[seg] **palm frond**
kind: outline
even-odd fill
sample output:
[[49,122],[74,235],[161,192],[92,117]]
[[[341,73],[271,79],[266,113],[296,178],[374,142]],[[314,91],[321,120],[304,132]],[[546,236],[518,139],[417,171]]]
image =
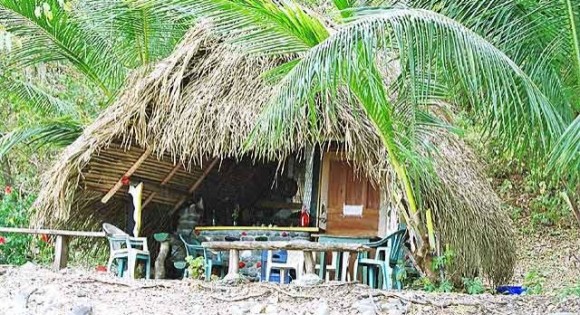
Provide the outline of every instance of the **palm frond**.
[[573,186],[575,183],[579,183],[580,177],[580,114],[568,127],[562,135],[558,142],[551,153],[551,157],[549,161],[547,171],[562,179],[569,180]]
[[147,2],[151,7],[166,8],[179,7],[182,13],[175,16],[185,19],[189,18],[197,21],[208,20],[212,23],[214,29],[222,35],[226,35],[230,42],[244,48],[244,52],[263,55],[277,55],[304,52],[328,37],[328,32],[322,22],[306,9],[291,1],[274,2],[269,0],[244,0],[240,1],[224,0],[173,0],[169,6],[166,1],[152,0]]
[[163,58],[170,53],[191,25],[191,21],[176,18],[175,16],[179,11],[163,6],[162,8],[154,6],[146,1],[123,1],[119,0],[109,1],[87,0],[78,3],[72,14],[82,28],[88,30],[88,33],[97,34],[104,40],[109,42],[112,50],[114,50],[119,61],[128,68],[135,68]]
[[0,18],[7,31],[21,39],[22,45],[13,49],[12,59],[18,67],[53,61],[67,61],[88,78],[107,95],[112,95],[114,91],[124,79],[125,69],[118,64],[107,42],[94,40],[97,36],[89,33],[78,25],[74,19],[69,18],[68,12],[55,0],[51,0],[38,4],[34,1],[0,0]]
[[[360,18],[340,29],[327,40],[310,51],[279,84],[277,92],[259,127],[261,134],[266,135],[261,146],[280,145],[280,138],[288,138],[299,128],[304,128],[304,105],[315,100],[317,92],[324,91],[329,99],[335,97],[335,91],[345,85],[345,78],[363,74],[369,75],[368,70],[377,65],[377,53],[390,54],[399,65],[408,86],[413,86],[417,90],[410,95],[421,95],[421,103],[410,100],[414,104],[423,103],[431,97],[430,81],[446,87],[449,92],[447,101],[453,102],[458,95],[470,102],[455,104],[470,108],[487,128],[487,132],[506,144],[505,149],[518,153],[539,156],[548,150],[563,130],[562,121],[547,98],[527,75],[507,56],[484,39],[455,21],[430,11],[413,9],[390,9]],[[378,88],[366,90],[374,100],[382,100],[384,92]],[[411,138],[405,126],[414,126],[412,122],[404,121],[396,125],[402,128],[396,132]],[[375,106],[374,111],[383,118],[389,116],[386,106]],[[397,89],[387,93],[396,97]],[[362,58],[367,62],[351,62]],[[408,97],[409,93],[402,93],[401,97]]]
[[0,85],[3,87],[0,91],[0,97],[1,97],[21,102],[33,107],[41,112],[45,114],[70,115],[75,115],[75,109],[73,105],[66,101],[51,94],[43,88],[31,82],[27,82],[9,75],[0,74]]
[[32,127],[28,127],[17,129],[0,137],[0,158],[7,154],[11,150],[15,147],[22,144],[32,146],[36,148],[45,146],[62,147],[69,145],[77,139],[82,134],[83,126],[74,120],[66,119],[61,119],[57,120],[45,122],[40,125]]

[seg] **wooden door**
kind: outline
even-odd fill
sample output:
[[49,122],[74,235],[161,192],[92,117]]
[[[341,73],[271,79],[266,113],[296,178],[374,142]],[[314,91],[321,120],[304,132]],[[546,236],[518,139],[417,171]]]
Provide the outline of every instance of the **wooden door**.
[[373,187],[367,179],[356,175],[352,167],[336,153],[328,153],[324,156],[321,180],[319,219],[319,227],[326,230],[326,234],[349,236],[378,236],[380,198],[379,191]]

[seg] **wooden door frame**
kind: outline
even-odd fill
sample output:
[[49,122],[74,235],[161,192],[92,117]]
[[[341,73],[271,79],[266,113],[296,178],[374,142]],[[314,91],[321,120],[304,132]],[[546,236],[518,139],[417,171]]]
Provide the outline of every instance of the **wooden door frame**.
[[[330,163],[332,160],[343,161],[352,166],[351,161],[349,161],[343,151],[334,151],[332,152],[321,152],[322,156],[322,164],[320,170],[318,189],[317,204],[317,219],[316,226],[321,229],[327,230],[327,222],[321,222],[321,219],[326,220],[328,219],[328,193],[330,173]],[[379,235],[381,231],[381,223],[385,218],[383,207],[383,196],[381,187],[377,187],[379,196],[379,206],[378,204],[379,218],[377,224],[377,235]],[[366,204],[367,197],[367,188],[365,184],[363,196],[363,204]],[[325,210],[326,213],[324,217],[321,215],[323,205],[326,209]]]

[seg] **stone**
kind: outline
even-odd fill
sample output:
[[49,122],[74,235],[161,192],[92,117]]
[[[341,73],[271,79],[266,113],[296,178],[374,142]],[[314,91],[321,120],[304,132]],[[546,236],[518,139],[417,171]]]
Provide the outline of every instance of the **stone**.
[[330,310],[328,304],[325,302],[321,302],[314,313],[316,315],[330,315]]
[[365,299],[361,300],[355,302],[352,306],[352,308],[358,310],[360,313],[365,314],[369,313],[374,314],[376,313],[376,307],[373,302],[370,298]]
[[268,304],[265,309],[265,313],[270,314],[278,314],[280,313],[277,306],[273,304]]
[[252,308],[251,306],[250,313],[253,314],[259,314],[264,312],[266,308],[266,305],[259,303],[257,304],[255,304]]
[[78,305],[74,307],[70,313],[70,315],[92,315],[93,313],[93,307],[89,305]]
[[31,271],[37,269],[37,265],[29,261],[26,262],[26,263],[19,267],[22,270],[27,271]]

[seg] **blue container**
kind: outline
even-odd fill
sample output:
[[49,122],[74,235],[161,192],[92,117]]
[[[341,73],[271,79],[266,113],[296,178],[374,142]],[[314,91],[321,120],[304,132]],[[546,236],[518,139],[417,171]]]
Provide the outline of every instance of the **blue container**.
[[[287,259],[287,251],[283,250],[279,250],[277,251],[273,251],[273,255],[272,260],[274,262],[285,263]],[[266,268],[268,251],[263,249],[261,256],[261,276],[260,278],[263,282],[266,277]],[[273,282],[280,283],[280,270],[272,269],[270,276],[269,282]],[[284,283],[290,283],[290,277],[289,273],[286,273]]]
[[527,289],[521,286],[498,286],[496,289],[497,292],[501,294],[514,295],[520,295],[526,292]]

